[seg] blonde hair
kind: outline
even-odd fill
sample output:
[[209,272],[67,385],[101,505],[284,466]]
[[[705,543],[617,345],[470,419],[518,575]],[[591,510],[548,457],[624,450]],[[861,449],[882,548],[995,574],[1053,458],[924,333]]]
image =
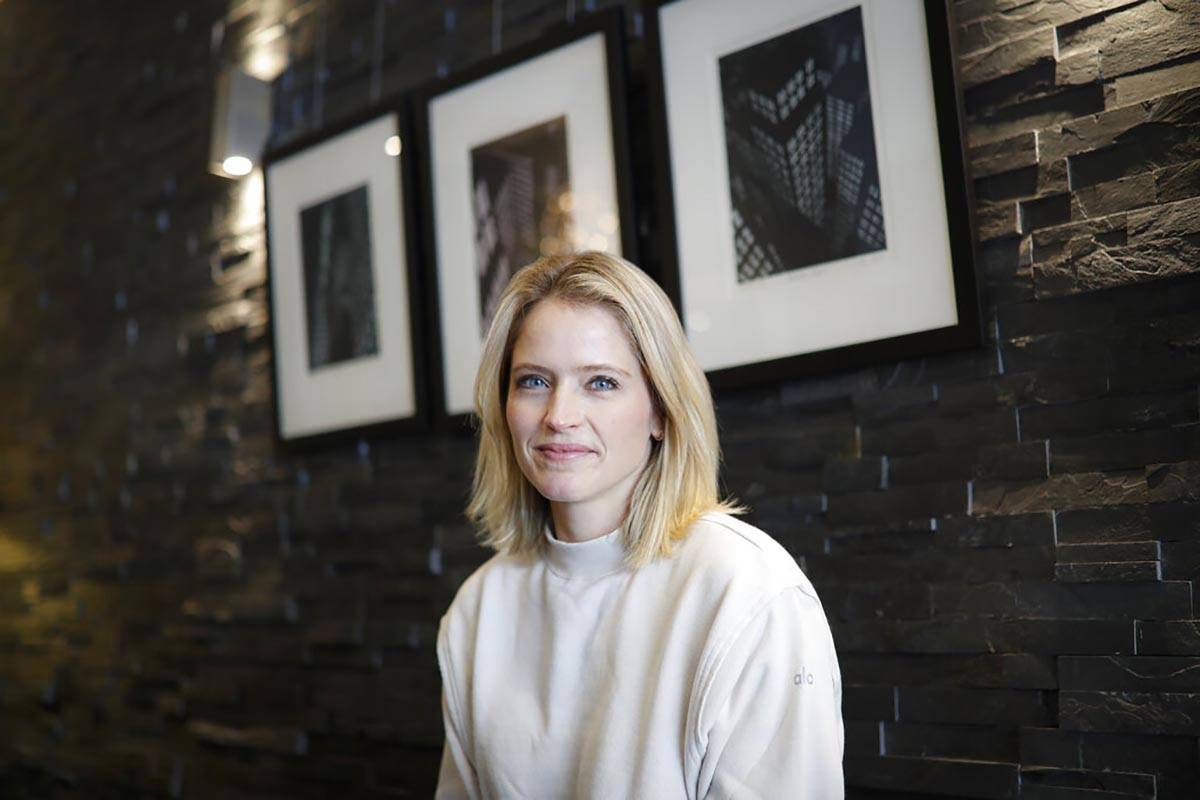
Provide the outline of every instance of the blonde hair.
[[545,549],[544,526],[550,522],[549,504],[523,475],[515,455],[506,418],[506,405],[512,352],[523,323],[533,306],[546,299],[606,308],[619,320],[642,368],[654,407],[663,418],[663,439],[653,444],[648,462],[635,487],[620,536],[631,569],[672,554],[675,543],[683,539],[690,524],[710,509],[738,515],[746,509],[718,498],[719,442],[710,387],[688,344],[677,314],[663,290],[634,264],[607,253],[590,251],[575,254],[544,257],[516,272],[501,297],[487,335],[474,387],[480,441],[467,515],[478,525],[482,545],[513,555],[538,555]]

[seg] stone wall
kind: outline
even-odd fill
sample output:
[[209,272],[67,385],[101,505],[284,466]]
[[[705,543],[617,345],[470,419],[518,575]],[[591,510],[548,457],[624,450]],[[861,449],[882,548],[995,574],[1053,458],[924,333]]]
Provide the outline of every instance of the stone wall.
[[[460,517],[474,446],[469,439],[429,434],[291,457],[273,449],[260,181],[231,184],[205,173],[214,76],[262,29],[285,23],[293,61],[276,85],[275,142],[279,144],[595,10],[590,2],[425,3],[390,0],[107,4],[0,0],[0,659],[0,797],[419,797],[431,794],[441,743],[435,625],[458,584],[485,557]],[[1200,621],[1192,598],[1200,568],[1200,5],[1192,0],[959,0],[955,6],[977,213],[987,344],[978,350],[719,395],[728,488],[756,509],[751,519],[787,545],[819,588],[835,631],[846,686],[847,774],[851,797],[1192,798],[1200,781]],[[627,18],[633,71],[631,121],[638,175],[650,175],[639,7]],[[653,185],[638,184],[639,222],[648,267],[655,265]]]

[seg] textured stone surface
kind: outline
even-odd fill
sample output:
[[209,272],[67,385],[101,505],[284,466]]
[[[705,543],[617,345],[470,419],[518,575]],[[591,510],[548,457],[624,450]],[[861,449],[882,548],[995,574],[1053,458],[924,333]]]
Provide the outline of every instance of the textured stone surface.
[[1135,561],[1156,561],[1160,559],[1160,546],[1158,541],[1080,544],[1060,544],[1055,551],[1057,563],[1103,563]]
[[1014,515],[999,517],[950,517],[937,521],[936,544],[952,549],[990,547],[1009,548],[1024,545],[1051,545],[1055,538],[1053,514]]
[[858,459],[829,459],[823,466],[822,484],[825,492],[832,493],[881,489],[885,488],[887,473],[887,460],[880,456]]
[[1134,640],[1128,623],[1102,620],[1077,620],[1067,621],[1055,619],[1003,620],[959,620],[935,618],[924,620],[853,620],[833,625],[834,637],[839,646],[856,652],[945,653],[1027,652],[1036,654],[1083,653],[1113,654],[1134,652]]
[[[1016,416],[1010,408],[984,411],[968,417],[939,418],[933,417],[875,425],[865,425],[860,428],[860,447],[863,454],[917,455],[933,451],[961,450],[987,445],[997,445],[1016,441],[1017,435]],[[889,458],[894,465],[896,459]]]
[[883,517],[894,520],[907,520],[970,512],[967,483],[952,482],[944,484],[930,484],[909,488],[895,488],[884,491],[858,492],[830,496],[827,508],[827,520],[836,525],[859,523]]
[[890,756],[952,758],[999,762],[1016,762],[1017,738],[1015,730],[988,726],[933,724],[894,723],[883,725],[884,752]]
[[892,686],[881,687],[845,685],[843,689],[843,716],[850,720],[891,720],[895,718],[896,692]]
[[959,615],[975,618],[1045,618],[1063,620],[1168,620],[1190,618],[1192,607],[1191,582],[1134,583],[1123,585],[1119,592],[1108,586],[1092,584],[1070,584],[1012,581],[1005,583],[986,583],[970,586],[955,584],[936,585],[932,587],[932,607],[934,616]]
[[994,205],[977,207],[976,218],[978,224],[980,241],[986,241],[1002,237],[1018,235],[1021,231],[1019,209],[1016,203],[999,203]]
[[875,757],[847,757],[845,761],[846,769],[855,775],[854,785],[878,789],[913,792],[968,798],[1017,798],[1019,776],[1015,765],[946,759],[879,756]]
[[966,88],[1029,69],[1041,63],[1050,63],[1054,61],[1056,48],[1055,33],[1053,27],[1047,26],[1016,39],[1011,39],[989,49],[966,54],[960,59],[962,82]]
[[898,686],[942,686],[966,688],[1054,689],[1057,685],[1052,658],[1023,653],[992,655],[875,655],[849,654],[841,663],[846,683],[877,685],[886,681]]
[[1181,464],[1150,465],[1140,470],[1055,475],[1036,483],[1016,484],[978,487],[974,495],[972,509],[977,514],[1006,514],[1107,505],[1137,504],[1147,502],[1200,501],[1200,468],[1195,461]]
[[972,475],[981,481],[1002,480],[1024,480],[1044,477],[1048,475],[1049,459],[1048,441],[1031,441],[1012,444],[981,447],[978,452],[977,463]]
[[1179,462],[1200,459],[1200,424],[1183,424],[1170,427],[1137,431],[1107,433],[1081,437],[1064,437],[1056,439],[1054,449],[1050,456],[1050,470],[1055,473],[1085,471],[1131,469],[1143,464]]
[[1058,542],[1107,542],[1157,540],[1194,540],[1200,533],[1200,505],[1189,503],[1156,505],[1134,505],[1123,507],[1093,508],[1064,511],[1057,515]]
[[[1172,197],[1182,194],[1190,197],[1151,211],[1140,209],[1091,220],[1035,230],[1033,274],[1036,294],[1041,298],[1141,282],[1148,279],[1192,274],[1200,251],[1196,241],[1198,223],[1193,198],[1195,179],[1188,168],[1173,170],[1165,179]],[[1108,201],[1121,205],[1119,195],[1107,194]],[[1167,175],[1166,168],[1159,175]]]
[[968,154],[970,159],[972,175],[977,179],[1022,168],[1038,165],[1038,146],[1037,137],[1034,132],[1026,132],[1015,136],[970,148]]
[[843,719],[844,737],[844,753],[862,756],[879,755],[882,751],[882,723],[875,721],[861,721],[850,719]]
[[1136,627],[1137,653],[1147,655],[1183,655],[1200,653],[1200,620],[1182,620],[1178,621],[1139,621]]
[[[1190,88],[1183,91],[1135,104],[1115,108],[1042,129],[1037,134],[1039,162],[1053,162],[1062,158],[1088,155],[1096,161],[1112,148],[1123,144],[1134,150],[1156,144],[1173,124],[1191,125],[1195,122],[1193,102],[1198,90]],[[1158,130],[1144,128],[1152,121],[1165,125]],[[1138,133],[1157,134],[1144,141],[1133,135]],[[1173,143],[1184,144],[1182,136]]]
[[1200,60],[1194,60],[1119,77],[1106,84],[1106,105],[1111,108],[1122,107],[1194,86],[1200,85]]
[[1060,692],[1060,726],[1069,730],[1200,736],[1200,694],[1171,692],[1133,692],[1067,691]]
[[308,744],[307,735],[302,731],[261,727],[247,728],[233,728],[200,720],[196,720],[188,723],[188,730],[200,741],[218,746],[239,749],[259,750],[284,755],[303,755],[307,752]]
[[1131,656],[1087,657],[1071,656],[1060,657],[1058,661],[1060,688],[1074,690],[1117,690],[1124,689],[1146,691],[1200,691],[1200,657],[1163,657],[1139,655]]
[[1144,173],[1086,186],[1071,194],[1069,218],[1075,220],[1103,217],[1118,212],[1151,205],[1156,202],[1157,184],[1156,175],[1152,173]]
[[1033,800],[1049,800],[1077,796],[1082,792],[1092,792],[1118,798],[1133,800],[1140,798],[1151,800],[1158,795],[1153,775],[1147,775],[1140,772],[1122,772],[1033,768],[1021,771],[1021,797]]
[[1049,0],[1009,0],[972,2],[968,0],[957,4],[956,11],[962,23],[958,40],[960,49],[968,53],[1007,41],[1041,27],[1073,23],[1111,9],[1129,4],[1130,0],[1075,0],[1068,2]]
[[1054,720],[1056,716],[1054,693],[1031,690],[929,688],[907,687],[898,691],[898,719],[908,722],[962,724],[1033,725]]
[[1082,732],[1052,728],[1022,727],[1019,732],[1021,763],[1074,770],[1154,774],[1157,797],[1181,800],[1194,796],[1197,755],[1194,739],[1183,737]]
[[1065,583],[1095,583],[1160,581],[1163,577],[1161,563],[1157,561],[1121,561],[1117,562],[1061,563],[1055,564],[1055,580]]
[[1097,30],[1082,30],[1078,33],[1089,38],[1096,37],[1101,41],[1099,48],[1102,73],[1111,78],[1151,67],[1160,63],[1200,52],[1200,10],[1192,3],[1155,0],[1138,4],[1114,13],[1097,26]]
[[1106,771],[1067,770],[1039,767],[1021,770],[1022,798],[1064,798],[1078,795],[1082,791],[1095,791],[1109,797],[1133,800],[1140,798],[1151,800],[1156,797],[1156,782],[1153,774]]

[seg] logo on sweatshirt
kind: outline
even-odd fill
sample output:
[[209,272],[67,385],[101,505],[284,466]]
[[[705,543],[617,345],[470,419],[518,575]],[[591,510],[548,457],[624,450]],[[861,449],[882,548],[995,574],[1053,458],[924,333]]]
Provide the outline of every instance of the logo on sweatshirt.
[[807,671],[803,665],[800,671],[793,676],[793,684],[797,686],[806,685],[812,685],[814,681],[814,677],[812,673]]

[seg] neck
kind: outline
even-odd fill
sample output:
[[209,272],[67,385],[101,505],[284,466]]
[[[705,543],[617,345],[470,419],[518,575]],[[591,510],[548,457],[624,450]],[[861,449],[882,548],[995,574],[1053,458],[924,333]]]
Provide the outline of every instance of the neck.
[[612,509],[593,509],[579,508],[577,504],[565,504],[552,502],[550,505],[555,537],[561,541],[577,543],[587,541],[610,533],[620,526],[627,512],[627,507]]

